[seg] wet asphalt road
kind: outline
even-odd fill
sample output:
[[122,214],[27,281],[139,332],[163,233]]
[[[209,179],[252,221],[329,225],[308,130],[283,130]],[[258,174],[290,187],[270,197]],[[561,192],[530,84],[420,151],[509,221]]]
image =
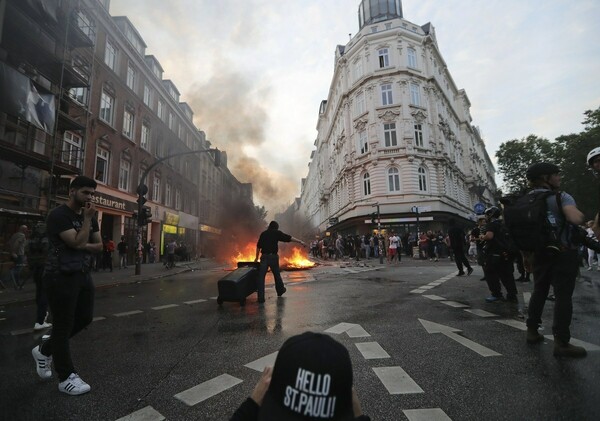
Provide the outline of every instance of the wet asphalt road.
[[[519,283],[520,305],[483,302],[488,290],[477,267],[471,277],[453,277],[457,269],[449,262],[423,262],[405,261],[397,267],[380,266],[376,260],[364,266],[328,264],[306,272],[285,272],[288,293],[278,299],[273,288],[267,290],[267,303],[260,309],[253,294],[244,308],[235,303],[216,304],[216,281],[227,273],[221,269],[190,272],[161,279],[97,290],[94,323],[72,340],[72,351],[78,372],[93,388],[87,396],[71,397],[58,393],[55,382],[42,382],[36,376],[30,351],[40,334],[24,333],[35,310],[31,304],[7,307],[0,325],[1,388],[0,419],[14,420],[116,420],[132,414],[132,419],[205,420],[227,420],[237,406],[249,395],[260,375],[256,368],[269,361],[287,337],[309,330],[329,333],[348,348],[353,362],[356,388],[364,410],[374,420],[406,420],[418,414],[428,419],[476,420],[539,420],[543,419],[594,420],[600,412],[600,273],[584,273],[575,290],[572,336],[584,342],[590,353],[583,360],[563,360],[552,357],[552,339],[537,346],[526,346],[520,313],[532,285]],[[546,303],[544,334],[550,334],[552,302]],[[428,333],[428,321],[442,326],[440,333]],[[193,396],[187,403],[180,397]]]

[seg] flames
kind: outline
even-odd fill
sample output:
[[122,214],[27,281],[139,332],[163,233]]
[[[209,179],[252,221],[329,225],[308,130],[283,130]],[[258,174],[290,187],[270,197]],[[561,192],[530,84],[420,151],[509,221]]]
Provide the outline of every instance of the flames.
[[[304,249],[297,247],[292,247],[291,253],[285,246],[279,249],[281,269],[285,270],[296,269],[306,269],[314,267],[316,264],[310,260],[308,258]],[[248,244],[240,250],[236,251],[234,255],[229,260],[231,267],[236,268],[239,261],[247,261],[254,262],[256,255],[256,247],[255,243]]]

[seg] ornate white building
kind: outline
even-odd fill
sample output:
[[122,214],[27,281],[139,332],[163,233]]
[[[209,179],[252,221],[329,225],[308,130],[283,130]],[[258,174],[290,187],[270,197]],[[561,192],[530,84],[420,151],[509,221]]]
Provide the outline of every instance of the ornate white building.
[[321,232],[327,230],[351,234],[371,232],[378,227],[372,221],[372,214],[379,208],[382,227],[399,232],[416,229],[417,217],[413,207],[418,206],[420,229],[446,229],[449,217],[465,221],[473,219],[475,203],[492,203],[496,189],[493,166],[477,128],[471,124],[470,103],[465,91],[456,87],[438,47],[434,28],[430,23],[420,26],[403,19],[401,0],[363,0],[359,7],[359,32],[345,45],[338,45],[335,52],[334,72],[327,99],[320,104],[317,127],[318,133],[307,176],[302,182],[300,209]]

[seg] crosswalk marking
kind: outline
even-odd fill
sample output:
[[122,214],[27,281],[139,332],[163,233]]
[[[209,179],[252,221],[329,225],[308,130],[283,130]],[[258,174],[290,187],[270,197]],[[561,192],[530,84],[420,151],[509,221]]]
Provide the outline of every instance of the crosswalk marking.
[[164,305],[150,308],[153,310],[160,310],[167,309],[175,307],[179,307],[179,305],[177,304],[166,304],[168,305]]
[[519,329],[519,330],[526,331],[527,327],[525,323],[520,321],[509,319],[502,319],[498,320],[493,320],[496,322]]
[[403,410],[404,415],[408,418],[409,421],[452,421],[441,408],[432,408],[430,409],[421,409]]
[[152,407],[148,406],[141,409],[121,418],[120,418],[115,421],[162,421],[166,419],[166,418]]
[[223,374],[223,375],[216,377],[177,394],[173,396],[189,406],[193,406],[232,387],[244,381],[228,374]]
[[103,316],[96,316],[98,317],[94,317],[92,321],[93,322],[104,320],[107,318]]
[[468,312],[481,317],[496,317],[499,316],[495,314],[481,309],[465,309],[464,311]]
[[203,302],[205,302],[208,300],[204,299],[197,299],[199,300],[188,301],[184,302],[184,304],[191,305]]
[[267,365],[273,367],[277,356],[278,352],[275,352],[270,354],[244,365],[246,367],[257,371],[262,372]]
[[355,343],[356,346],[361,353],[365,359],[373,359],[390,358],[390,356],[381,346],[378,342],[366,342],[362,343]]
[[400,394],[425,393],[412,378],[399,366],[393,367],[374,367],[373,370],[390,394]]
[[119,313],[114,314],[115,317],[123,317],[138,314],[143,313],[143,311],[139,310],[135,310],[131,311]]
[[425,297],[429,299],[437,301],[446,300],[446,298],[440,296],[434,295],[423,295],[423,297]]
[[453,301],[442,301],[440,302],[444,304],[455,308],[468,308],[469,306],[459,302]]

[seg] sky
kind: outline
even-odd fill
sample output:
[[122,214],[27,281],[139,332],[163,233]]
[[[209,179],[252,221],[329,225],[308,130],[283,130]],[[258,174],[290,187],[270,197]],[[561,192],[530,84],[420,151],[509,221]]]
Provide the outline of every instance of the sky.
[[[110,15],[128,17],[147,44],[146,54],[156,55],[164,70],[163,79],[172,79],[181,94],[181,100],[193,107],[195,125],[205,132],[212,145],[227,152],[229,169],[239,181],[253,183],[255,204],[266,206],[270,216],[282,211],[299,196],[301,179],[307,175],[309,159],[317,135],[316,126],[320,102],[327,98],[334,68],[334,53],[337,44],[345,45],[358,30],[357,0],[111,0]],[[582,132],[583,111],[600,107],[600,0],[402,0],[405,20],[421,25],[431,22],[435,28],[439,48],[457,87],[466,91],[471,103],[472,124],[479,127],[489,155],[495,163],[496,150],[504,142],[534,134],[552,140],[561,135]]]

